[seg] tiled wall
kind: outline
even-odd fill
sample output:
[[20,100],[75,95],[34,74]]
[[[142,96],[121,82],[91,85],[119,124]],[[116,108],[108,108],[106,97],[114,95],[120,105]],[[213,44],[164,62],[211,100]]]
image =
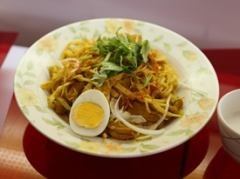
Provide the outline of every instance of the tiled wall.
[[60,26],[73,22],[85,19],[104,17],[125,17],[139,19],[149,21],[169,28],[187,37],[197,45],[202,48],[223,48],[240,47],[240,23],[239,19],[240,15],[240,1],[236,0],[50,0],[0,0],[0,30],[12,30],[20,32],[20,36],[17,42],[19,44],[29,45],[42,35]]

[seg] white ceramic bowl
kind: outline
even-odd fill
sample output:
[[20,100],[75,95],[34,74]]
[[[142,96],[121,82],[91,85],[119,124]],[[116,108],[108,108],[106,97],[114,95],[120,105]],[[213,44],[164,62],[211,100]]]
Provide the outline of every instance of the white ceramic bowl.
[[217,110],[218,116],[218,123],[220,131],[224,149],[229,154],[236,160],[240,163],[240,89],[238,89],[230,92],[226,94],[220,99]]
[[[215,110],[219,95],[219,87],[216,74],[211,64],[206,57],[198,48],[185,38],[174,32],[163,27],[142,21],[127,19],[93,19],[70,24],[55,30],[44,36],[31,46],[21,61],[17,69],[15,79],[15,93],[18,104],[20,108],[30,123],[39,131],[52,140],[59,144],[79,152],[100,156],[109,157],[135,157],[144,156],[161,152],[168,150],[181,144],[188,140],[202,129],[209,120]],[[48,71],[48,67],[59,62],[60,55],[67,43],[73,40],[85,38],[96,39],[101,35],[113,35],[120,27],[122,31],[141,34],[143,38],[149,40],[150,45],[160,50],[168,56],[170,62],[176,69],[179,74],[181,83],[186,86],[179,88],[179,95],[184,97],[184,111],[185,115],[180,119],[174,121],[166,129],[162,135],[143,140],[131,141],[119,141],[110,139],[104,140],[98,137],[87,138],[76,135],[62,119],[47,106],[47,95],[45,91],[40,88],[40,85],[48,80],[49,76]]]

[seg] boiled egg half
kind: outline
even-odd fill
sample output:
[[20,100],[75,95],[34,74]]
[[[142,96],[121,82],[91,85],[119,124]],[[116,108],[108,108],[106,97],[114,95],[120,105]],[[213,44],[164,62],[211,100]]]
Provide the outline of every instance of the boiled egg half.
[[69,118],[70,126],[73,131],[78,134],[84,136],[89,136],[91,137],[96,136],[102,133],[107,126],[109,120],[110,114],[110,109],[109,104],[104,94],[100,91],[95,89],[91,89],[84,92],[75,100],[71,108]]

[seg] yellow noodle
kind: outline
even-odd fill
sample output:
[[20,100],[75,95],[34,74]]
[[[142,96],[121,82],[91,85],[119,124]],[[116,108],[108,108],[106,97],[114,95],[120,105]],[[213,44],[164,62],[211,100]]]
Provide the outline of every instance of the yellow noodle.
[[[131,110],[136,106],[133,106],[137,103],[144,106],[145,114],[150,115],[162,116],[166,113],[166,120],[180,117],[182,114],[183,100],[175,94],[178,86],[178,77],[175,71],[167,61],[166,55],[154,49],[151,49],[148,54],[149,61],[138,66],[136,70],[129,74],[125,73],[120,73],[105,80],[105,81],[101,87],[95,86],[91,79],[100,66],[100,64],[104,58],[93,50],[96,41],[92,40],[77,40],[69,43],[62,53],[61,58],[62,66],[58,66],[56,65],[49,67],[49,73],[50,79],[45,83],[40,86],[49,93],[48,100],[48,105],[57,113],[61,115],[68,115],[73,102],[82,92],[89,89],[96,88],[102,91],[110,102],[112,98],[116,98],[122,95],[122,106],[127,110]],[[120,139],[133,139],[140,136],[135,132],[128,128],[112,117],[111,118],[110,123],[104,136],[111,136]],[[153,125],[155,119],[149,119],[142,125],[144,126]],[[168,105],[168,111],[165,112],[167,100],[171,94],[171,99]],[[135,39],[139,40],[142,36],[136,35]]]

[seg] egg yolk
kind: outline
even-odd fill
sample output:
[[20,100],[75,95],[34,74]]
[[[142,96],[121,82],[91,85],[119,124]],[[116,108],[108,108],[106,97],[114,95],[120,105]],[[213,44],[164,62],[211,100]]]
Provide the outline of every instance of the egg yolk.
[[95,128],[99,126],[103,118],[104,112],[102,108],[98,105],[94,103],[90,102],[85,102],[76,105],[73,110],[73,119],[77,125],[82,126],[80,127],[91,128]]

